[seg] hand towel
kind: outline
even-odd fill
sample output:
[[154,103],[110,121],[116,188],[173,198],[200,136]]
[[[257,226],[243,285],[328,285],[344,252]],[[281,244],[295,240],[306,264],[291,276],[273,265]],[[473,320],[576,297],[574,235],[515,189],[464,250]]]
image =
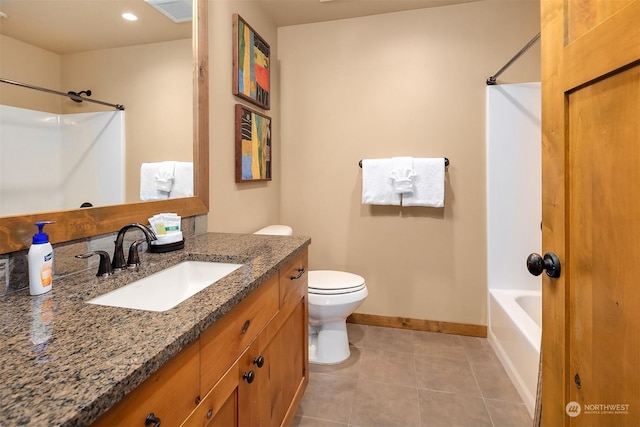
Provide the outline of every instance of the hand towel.
[[151,200],[169,199],[169,193],[167,192],[158,191],[158,183],[155,175],[164,172],[173,174],[175,162],[153,162],[151,163],[142,163],[140,174],[140,200],[144,201]]
[[392,169],[391,176],[394,192],[402,194],[405,193],[412,193],[413,191],[415,174],[413,168],[413,157],[392,157]]
[[391,180],[392,163],[391,159],[362,159],[362,204],[387,205],[394,205],[399,206],[401,201],[401,195],[395,192]]
[[174,178],[173,171],[165,170],[161,170],[156,173],[154,177],[156,179],[157,191],[163,192],[170,193]]
[[194,185],[193,162],[176,162],[175,166],[173,186],[170,193],[170,198],[175,198],[192,197],[194,194]]
[[414,158],[413,165],[416,176],[414,180],[414,190],[412,194],[403,194],[402,199],[402,206],[444,207],[445,158]]

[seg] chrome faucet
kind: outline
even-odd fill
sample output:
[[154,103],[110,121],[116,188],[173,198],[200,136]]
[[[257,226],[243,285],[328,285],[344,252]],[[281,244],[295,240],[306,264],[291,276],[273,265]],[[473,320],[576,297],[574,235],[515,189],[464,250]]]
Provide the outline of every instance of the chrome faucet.
[[[144,225],[137,223],[131,223],[121,228],[117,235],[112,263],[112,268],[115,270],[120,270],[126,268],[127,266],[124,254],[123,246],[124,236],[127,231],[132,228],[139,228],[144,234],[148,245],[151,245],[151,241],[157,240],[157,238],[152,230]],[[129,250],[137,250],[137,248],[132,248]]]

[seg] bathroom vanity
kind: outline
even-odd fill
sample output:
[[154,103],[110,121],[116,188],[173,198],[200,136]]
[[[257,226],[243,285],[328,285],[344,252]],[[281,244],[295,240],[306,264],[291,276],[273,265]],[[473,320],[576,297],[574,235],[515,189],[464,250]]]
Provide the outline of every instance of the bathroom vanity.
[[[308,381],[308,360],[307,249],[311,239],[300,237],[210,233],[187,240],[184,251],[164,254],[142,254],[142,270],[122,272],[109,278],[95,277],[95,271],[74,274],[57,281],[48,299],[34,301],[27,292],[3,297],[0,308],[10,316],[2,328],[0,379],[1,425],[102,425],[233,426],[265,426],[290,425]],[[242,263],[240,268],[173,308],[162,312],[126,309],[89,304],[85,301],[186,260]],[[49,310],[43,318],[43,306]]]

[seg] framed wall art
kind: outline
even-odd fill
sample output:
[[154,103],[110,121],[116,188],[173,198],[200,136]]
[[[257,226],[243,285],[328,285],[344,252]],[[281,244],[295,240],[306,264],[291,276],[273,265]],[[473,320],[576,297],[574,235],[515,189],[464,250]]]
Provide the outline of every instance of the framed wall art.
[[235,109],[235,160],[236,182],[270,181],[272,177],[271,170],[271,118],[264,115],[241,104],[236,104]]
[[252,29],[238,14],[233,14],[233,94],[266,110],[270,110],[270,45]]

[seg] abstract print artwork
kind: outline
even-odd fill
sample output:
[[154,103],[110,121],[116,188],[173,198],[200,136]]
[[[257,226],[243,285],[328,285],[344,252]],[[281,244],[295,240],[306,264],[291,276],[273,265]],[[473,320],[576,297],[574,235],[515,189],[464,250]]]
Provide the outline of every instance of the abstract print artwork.
[[236,182],[261,181],[271,181],[271,120],[270,118],[240,104],[236,104],[235,121],[235,156]]
[[270,109],[270,45],[252,29],[238,14],[233,14],[233,94],[242,98],[264,109]]

